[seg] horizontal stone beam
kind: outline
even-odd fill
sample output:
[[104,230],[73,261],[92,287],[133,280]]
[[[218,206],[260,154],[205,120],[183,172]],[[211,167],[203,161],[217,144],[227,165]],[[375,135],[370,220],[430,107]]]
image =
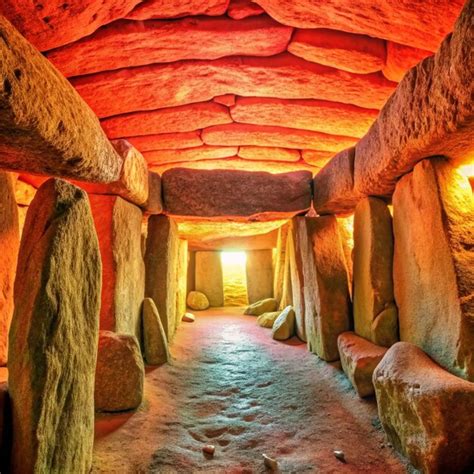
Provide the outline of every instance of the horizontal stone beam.
[[8,169],[97,182],[111,182],[118,179],[122,165],[122,160],[111,145],[103,132],[95,115],[72,87],[40,53],[24,39],[6,19],[0,15],[0,75],[1,79],[0,84],[0,167]]
[[277,240],[277,230],[270,232],[270,233],[252,236],[240,237],[226,237],[212,240],[204,241],[193,239],[188,240],[190,251],[208,251],[212,250],[217,251],[234,251],[257,250],[266,250],[275,248]]
[[238,146],[210,146],[204,145],[197,147],[189,148],[177,150],[178,149],[173,149],[146,151],[144,153],[145,158],[150,165],[160,165],[168,163],[172,163],[189,162],[201,160],[211,160],[236,156],[238,151]]
[[380,196],[391,195],[398,179],[411,170],[418,161],[431,156],[444,156],[459,164],[472,161],[474,137],[474,110],[472,104],[474,93],[474,64],[472,60],[474,40],[474,29],[472,23],[474,12],[474,2],[468,1],[455,25],[452,35],[448,36],[434,56],[428,57],[407,73],[387,103],[382,109],[378,118],[369,131],[356,146],[354,178],[356,190],[362,194]]
[[129,137],[126,139],[142,152],[161,150],[176,150],[200,147],[203,143],[200,137],[200,131],[195,131],[193,132],[171,133],[166,133],[151,135]]
[[181,168],[177,168],[165,172],[162,177],[164,204],[165,213],[174,216],[200,217],[215,218],[227,217],[266,220],[289,217],[307,211],[311,203],[311,173],[304,171],[289,173],[273,174],[262,172],[251,172],[227,170],[192,170]]
[[334,156],[319,172],[314,179],[314,206],[319,215],[330,214],[337,214],[344,215],[352,212],[361,197],[358,193],[354,191],[354,147],[345,150]]

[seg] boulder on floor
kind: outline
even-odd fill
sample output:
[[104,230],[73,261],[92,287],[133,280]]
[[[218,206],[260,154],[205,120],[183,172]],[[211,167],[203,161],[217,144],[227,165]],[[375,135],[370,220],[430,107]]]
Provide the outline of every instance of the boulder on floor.
[[143,302],[142,314],[143,322],[143,340],[145,361],[150,365],[159,365],[170,361],[170,356],[166,337],[158,311],[154,302],[151,298],[145,298]]
[[148,221],[148,232],[145,256],[145,296],[153,299],[157,307],[168,341],[171,341],[176,328],[176,313],[177,281],[176,277],[179,241],[176,223],[168,217],[163,215],[151,215]]
[[7,364],[8,343],[8,333],[14,309],[14,298],[13,291],[18,251],[20,242],[19,231],[19,224],[18,211],[15,196],[14,182],[12,174],[4,172],[0,172],[0,365],[3,366]]
[[257,324],[258,324],[262,327],[268,328],[272,328],[276,320],[281,313],[281,311],[276,311],[272,312],[268,312],[264,313],[257,317]]
[[248,300],[250,304],[254,303],[263,299],[273,297],[273,253],[271,249],[266,250],[250,250],[246,252],[246,276]]
[[272,338],[276,340],[286,340],[292,337],[295,333],[295,312],[291,306],[287,306],[279,315],[275,321],[272,328]]
[[416,165],[413,172],[403,177],[398,183],[393,197],[395,246],[394,257],[394,282],[395,296],[399,312],[400,339],[417,345],[444,368],[461,377],[474,381],[474,306],[473,302],[474,286],[474,200],[468,180],[444,158],[431,158]]
[[338,347],[342,368],[351,382],[359,397],[365,397],[373,395],[375,390],[372,381],[373,372],[385,354],[387,349],[383,347],[376,345],[352,332],[344,332],[338,336]]
[[474,464],[474,384],[452,375],[439,366],[419,348],[409,343],[399,342],[391,347],[375,370],[373,377],[380,420],[389,440],[398,451],[406,455],[415,467],[425,473],[453,473],[470,472]]
[[197,311],[202,310],[209,308],[209,301],[207,297],[204,293],[197,291],[190,291],[187,297],[187,306],[192,309]]
[[195,259],[195,282],[196,290],[206,295],[209,301],[209,305],[213,307],[222,307],[224,303],[223,274],[222,269],[221,255],[220,252],[210,251],[197,251]]
[[256,302],[250,305],[245,309],[244,313],[245,315],[258,316],[268,312],[275,312],[278,308],[278,302],[273,298],[269,298]]
[[95,410],[101,412],[116,412],[136,409],[141,403],[143,398],[144,376],[144,365],[138,342],[135,336],[124,334],[119,334],[108,331],[100,331],[97,362],[95,378]]
[[9,390],[12,406],[13,431],[12,466],[15,472],[90,472],[94,434],[94,369],[96,364],[101,282],[101,264],[99,247],[87,194],[75,186],[53,178],[40,187],[29,208],[22,237],[15,283],[15,309],[9,337]]
[[191,313],[187,312],[183,315],[182,320],[182,321],[187,322],[191,322],[189,323],[195,322],[195,315]]
[[355,331],[358,335],[367,339],[378,345],[389,347],[398,340],[398,318],[397,309],[394,302],[393,283],[393,246],[392,219],[387,204],[379,198],[368,197],[360,201],[357,205],[354,218],[353,283],[353,308]]

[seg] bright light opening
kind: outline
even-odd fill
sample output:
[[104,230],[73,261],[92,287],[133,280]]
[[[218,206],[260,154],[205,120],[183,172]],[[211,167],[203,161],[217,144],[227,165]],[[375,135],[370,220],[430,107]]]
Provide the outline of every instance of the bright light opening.
[[224,306],[244,306],[248,304],[246,273],[246,252],[241,252],[234,251],[230,252],[221,252],[221,258],[223,275],[224,297]]

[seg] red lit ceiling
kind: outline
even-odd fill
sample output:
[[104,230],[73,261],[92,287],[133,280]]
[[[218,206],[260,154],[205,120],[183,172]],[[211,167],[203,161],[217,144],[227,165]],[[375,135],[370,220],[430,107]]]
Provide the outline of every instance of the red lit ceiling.
[[103,127],[110,138],[127,138],[145,155],[152,169],[160,171],[175,166],[280,171],[311,169],[315,171],[337,152],[354,144],[366,131],[406,70],[434,51],[450,31],[463,4],[461,0],[239,0],[56,0],[2,0],[0,11],[66,76],[102,121]]

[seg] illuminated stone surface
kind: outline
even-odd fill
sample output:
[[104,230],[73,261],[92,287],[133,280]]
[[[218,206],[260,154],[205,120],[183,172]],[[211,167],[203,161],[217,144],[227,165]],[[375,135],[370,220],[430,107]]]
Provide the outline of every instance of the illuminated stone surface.
[[[197,59],[210,60],[232,55],[253,56],[272,56],[285,51],[293,29],[280,24],[265,15],[240,21],[236,21],[226,17],[214,18],[187,18],[168,22],[160,21],[148,21],[144,22],[128,21],[115,22],[101,29],[94,34],[63,48],[57,49],[47,55],[48,59],[67,77],[117,69],[160,63],[169,63],[182,60]],[[137,43],[141,46],[137,55]]]
[[178,328],[183,316],[186,312],[187,284],[188,251],[188,242],[184,240],[180,239],[178,243],[178,252],[176,273],[177,283],[176,308],[176,328]]
[[145,213],[148,214],[159,214],[162,212],[163,208],[161,190],[161,177],[157,174],[149,170],[148,177],[148,190],[149,188],[148,198],[147,202],[142,206]]
[[262,14],[264,11],[260,6],[250,0],[230,0],[229,6],[227,10],[227,15],[237,20],[240,20],[248,17]]
[[388,195],[393,192],[397,179],[411,170],[419,160],[432,156],[445,156],[459,163],[469,163],[472,159],[472,145],[474,138],[472,99],[474,92],[474,64],[472,60],[472,45],[474,41],[474,29],[471,24],[474,13],[474,3],[469,1],[457,21],[452,36],[442,43],[441,47],[435,55],[424,60],[408,73],[400,83],[396,91],[381,111],[377,120],[366,135],[356,146],[355,171],[355,189],[367,195]]
[[406,72],[427,57],[433,54],[431,51],[427,51],[422,49],[414,48],[389,41],[387,44],[387,59],[383,71],[384,76],[390,80],[398,82],[401,81]]
[[278,302],[273,298],[268,298],[255,302],[251,304],[245,309],[244,314],[252,316],[259,316],[265,313],[269,312],[273,312],[277,310],[278,306]]
[[361,398],[374,395],[375,391],[372,380],[373,372],[382,359],[388,349],[378,346],[352,332],[344,332],[338,336],[338,349],[342,367],[357,393]]
[[377,400],[379,417],[383,427],[395,449],[407,456],[412,464],[422,472],[464,472],[470,468],[474,462],[474,454],[472,448],[474,441],[474,419],[470,415],[474,410],[474,385],[454,376],[440,367],[419,348],[406,342],[399,342],[390,348],[376,369],[373,378]]
[[366,36],[325,29],[296,30],[288,47],[288,51],[309,61],[360,74],[365,74],[381,70],[385,64],[386,52],[384,41]]
[[141,247],[141,237],[142,211],[136,206],[116,196],[89,194],[89,198],[100,248],[102,265],[102,284],[100,318],[100,329],[115,332],[135,335],[139,340],[141,333],[141,309],[144,296],[145,278],[145,270]]
[[354,224],[353,276],[354,280],[353,309],[355,333],[381,346],[389,347],[398,341],[398,324],[397,309],[394,302],[393,287],[393,241],[392,220],[387,204],[380,199],[369,197],[360,201],[355,209]]
[[[210,305],[207,296],[203,293],[199,291],[190,291],[187,297],[187,305],[192,309],[198,311],[207,309]],[[195,270],[195,265],[194,268]]]
[[257,324],[262,327],[268,328],[272,328],[274,323],[278,317],[281,313],[281,311],[277,311],[273,312],[268,312],[264,313],[257,317]]
[[85,192],[63,181],[51,179],[40,188],[30,206],[23,232],[15,284],[15,309],[9,337],[9,393],[11,398],[13,439],[11,466],[15,470],[29,472],[78,471],[87,472],[91,469],[94,434],[94,376],[96,360],[100,304],[101,270],[100,253],[88,200]]
[[272,338],[276,340],[286,340],[290,338],[294,335],[295,329],[295,313],[292,307],[289,306],[284,309],[280,313],[278,317],[275,321],[272,327]]
[[126,334],[119,334],[109,331],[100,330],[99,338],[94,395],[96,411],[115,412],[135,409],[141,404],[143,397],[144,375],[144,365],[138,341],[134,336]]
[[274,260],[274,270],[273,293],[275,299],[276,299],[279,303],[282,297],[285,264],[286,252],[287,244],[286,246],[287,236],[289,231],[289,227],[288,222],[278,228],[277,243],[276,241]]
[[0,172],[0,284],[0,365],[3,366],[7,364],[8,345],[8,333],[14,309],[14,284],[18,251],[20,243],[19,238],[18,212],[15,197],[15,184],[12,173]]
[[247,256],[246,263],[246,278],[247,284],[248,302],[252,304],[258,301],[273,297],[273,259],[272,250],[267,249],[265,250],[250,250],[246,252]]
[[0,166],[12,169],[42,174],[52,174],[89,181],[109,182],[117,179],[122,165],[122,161],[106,138],[99,125],[98,120],[69,84],[51,65],[41,54],[37,51],[0,15],[0,36],[5,39],[0,43],[0,54],[2,58],[0,65],[0,75],[3,79],[0,84]]
[[208,251],[197,251],[195,258],[195,285],[196,291],[203,293],[207,297],[211,307],[222,307],[224,303],[223,278],[221,258],[220,252]]
[[311,197],[311,174],[305,171],[275,175],[265,173],[243,172],[232,171],[175,169],[165,172],[162,177],[164,202],[164,206],[167,213],[177,216],[212,217],[226,216],[243,217],[258,216],[263,220],[268,220],[287,217],[304,211],[309,208]]
[[461,377],[474,381],[474,359],[471,354],[474,343],[474,308],[472,295],[474,291],[474,202],[471,189],[467,180],[441,158],[422,161],[416,165],[413,172],[402,178],[397,185],[393,198],[394,214],[394,282],[395,298],[399,311],[400,339],[417,345],[444,368]]
[[20,179],[14,180],[14,185],[15,199],[18,205],[29,206],[34,197],[36,192],[36,188],[30,184]]
[[166,18],[181,17],[191,15],[204,15],[215,16],[224,14],[228,6],[229,0],[174,0],[171,2],[168,0],[148,0],[139,4],[127,17],[136,20],[144,20],[152,18]]
[[170,163],[176,163],[206,160],[212,160],[236,156],[238,151],[238,147],[224,146],[212,146],[204,145],[196,147],[177,150],[165,150],[145,151],[143,154],[149,164],[150,164],[153,169],[155,166]]
[[298,162],[300,159],[300,154],[298,150],[288,148],[253,146],[240,146],[238,152],[238,156],[245,159],[256,161],[262,161],[266,160],[273,161],[283,161]]
[[225,237],[210,239],[204,241],[200,240],[198,236],[193,235],[187,240],[190,248],[193,250],[225,250],[229,251],[244,250],[263,250],[272,249],[276,246],[277,236],[277,231],[271,231],[267,233],[248,236],[227,236],[226,232],[226,224],[222,223],[222,233],[226,235]]
[[128,137],[127,140],[134,146],[143,152],[150,151],[165,150],[165,153],[172,154],[171,150],[175,150],[192,148],[196,148],[203,145],[199,131],[192,131],[194,132],[172,133],[167,133],[132,137]]
[[171,341],[175,331],[176,325],[176,307],[177,287],[176,274],[178,254],[178,243],[177,227],[175,222],[167,216],[157,215],[149,216],[148,225],[148,231],[145,256],[145,296],[153,299],[158,310],[168,341]]
[[154,302],[151,298],[145,298],[143,301],[142,318],[143,316],[143,335],[144,355],[146,363],[150,365],[160,365],[169,361],[170,357],[166,335],[164,331],[158,311]]

